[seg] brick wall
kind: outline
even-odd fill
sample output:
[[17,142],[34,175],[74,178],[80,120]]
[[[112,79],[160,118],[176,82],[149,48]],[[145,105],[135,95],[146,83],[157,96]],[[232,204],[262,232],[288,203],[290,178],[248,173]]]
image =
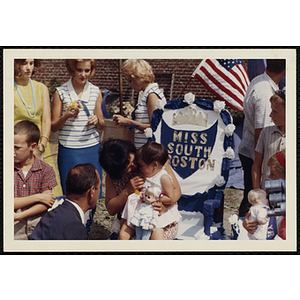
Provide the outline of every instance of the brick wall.
[[[163,60],[159,59],[149,59],[148,61],[151,65],[156,76],[156,81],[163,90],[168,101],[169,100],[171,91],[173,99],[178,97],[182,89],[188,81],[191,75],[198,65],[201,60],[187,59],[167,59]],[[90,81],[102,90],[107,90],[114,89],[119,90],[119,59],[97,59],[97,69],[94,77]],[[54,74],[62,85],[65,82],[70,78],[65,67],[65,61],[62,59],[42,59],[42,68],[34,74],[33,79],[46,83],[50,82]],[[216,98],[197,80],[193,78],[188,86],[183,93],[193,92],[196,96],[196,98],[211,99],[212,100]],[[127,85],[124,75],[123,77],[123,100],[127,101],[132,99],[136,101],[137,94],[132,92],[132,90]],[[172,75],[173,77],[173,90],[171,87]]]

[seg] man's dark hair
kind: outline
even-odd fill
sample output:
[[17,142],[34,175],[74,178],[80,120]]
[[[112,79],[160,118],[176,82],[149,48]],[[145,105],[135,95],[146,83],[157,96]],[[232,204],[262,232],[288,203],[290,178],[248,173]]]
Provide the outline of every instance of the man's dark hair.
[[132,142],[127,140],[115,139],[109,139],[103,143],[99,155],[99,161],[102,167],[110,177],[112,179],[119,179],[122,177],[122,173],[126,168],[128,166],[129,162],[130,153],[136,154],[136,148]]
[[40,135],[40,131],[37,125],[33,122],[29,120],[24,120],[19,122],[14,125],[14,135],[27,135],[26,142],[29,146],[33,143],[39,144]]
[[96,168],[92,164],[86,163],[88,164],[79,164],[72,168],[68,173],[66,177],[66,196],[71,195],[82,195],[88,191],[92,186],[96,187],[99,183],[99,179],[96,172]]
[[168,152],[164,145],[158,143],[153,141],[152,141],[145,144],[140,148],[137,150],[136,157],[137,161],[140,157],[147,165],[149,165],[153,162],[156,161],[162,165],[163,165],[167,162],[168,158]]
[[266,66],[267,71],[278,74],[279,73],[283,72],[286,68],[286,60],[284,59],[267,59],[267,68]]

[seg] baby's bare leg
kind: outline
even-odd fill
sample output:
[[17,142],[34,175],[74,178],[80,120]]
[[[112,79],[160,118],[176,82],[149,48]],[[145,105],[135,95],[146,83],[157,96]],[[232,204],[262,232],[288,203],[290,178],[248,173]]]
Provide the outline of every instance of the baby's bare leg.
[[135,230],[127,225],[127,220],[123,219],[121,219],[120,224],[120,228],[121,226],[120,232],[118,238],[118,240],[129,240],[134,236],[135,232]]
[[156,228],[152,233],[150,239],[151,240],[164,240],[164,232],[163,228]]

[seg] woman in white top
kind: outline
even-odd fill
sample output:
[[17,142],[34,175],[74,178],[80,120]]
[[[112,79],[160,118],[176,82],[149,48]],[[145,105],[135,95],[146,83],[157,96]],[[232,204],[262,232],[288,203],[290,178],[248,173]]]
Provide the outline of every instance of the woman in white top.
[[116,123],[121,126],[132,126],[135,128],[134,137],[135,145],[137,149],[144,145],[148,140],[143,131],[150,126],[153,111],[164,106],[166,104],[166,100],[164,94],[159,88],[157,83],[154,83],[154,75],[151,66],[145,60],[139,59],[128,59],[122,64],[121,70],[125,76],[130,87],[139,94],[138,102],[132,116],[132,119],[127,118],[120,115],[114,115]]
[[[102,96],[99,88],[88,81],[95,73],[96,67],[96,60],[92,59],[66,59],[66,67],[70,75],[72,76],[70,80],[56,89],[53,99],[52,109],[51,130],[54,132],[59,131],[58,165],[63,191],[65,195],[65,179],[68,172],[71,168],[78,164],[87,163],[92,163],[97,169],[101,177],[102,169],[99,162],[98,155],[100,147],[100,139],[97,129],[101,129],[105,125],[101,108]],[[78,107],[74,109],[70,107],[70,102],[76,103]],[[100,187],[100,197],[102,196]]]

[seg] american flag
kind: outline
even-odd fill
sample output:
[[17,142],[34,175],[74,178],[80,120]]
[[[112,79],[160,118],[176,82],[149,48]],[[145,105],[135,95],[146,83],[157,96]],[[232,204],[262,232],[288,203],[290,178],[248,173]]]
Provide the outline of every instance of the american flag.
[[242,59],[206,59],[201,61],[201,62],[192,75],[194,77],[198,80],[208,89],[215,94],[218,99],[225,101],[227,105],[234,109],[238,111],[243,111],[243,102],[247,88],[250,82],[246,68]]

